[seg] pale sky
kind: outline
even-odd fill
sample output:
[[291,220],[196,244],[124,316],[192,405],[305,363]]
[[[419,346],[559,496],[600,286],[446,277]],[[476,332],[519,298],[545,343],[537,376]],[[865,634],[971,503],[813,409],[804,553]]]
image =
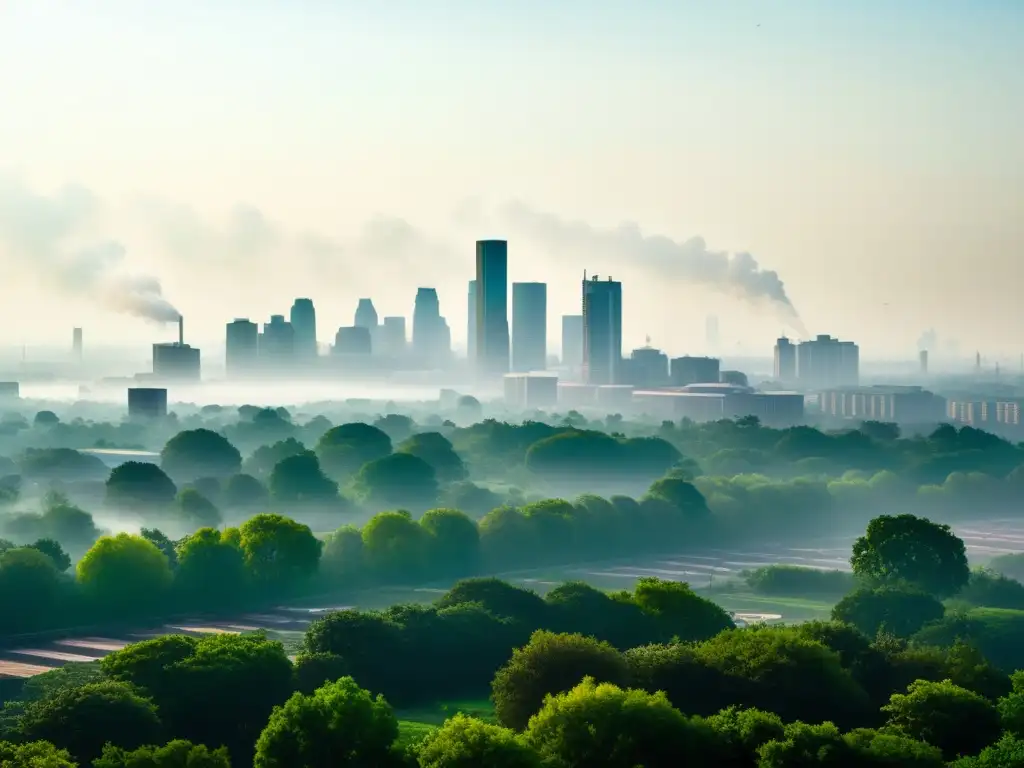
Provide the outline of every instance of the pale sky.
[[[725,343],[767,353],[787,324],[770,302],[745,301],[723,273],[702,281],[702,261],[676,265],[673,251],[648,252],[643,240],[616,229],[625,223],[681,243],[699,236],[711,252],[750,252],[760,270],[775,270],[808,331],[858,340],[865,358],[915,354],[921,333],[933,327],[940,341],[932,355],[1018,355],[1024,340],[1024,4],[1018,0],[865,0],[853,1],[541,0],[1,0],[0,5],[0,193],[0,263],[3,267],[0,344],[68,342],[73,324],[85,325],[87,343],[144,343],[173,333],[111,310],[95,290],[46,268],[113,239],[125,247],[120,269],[158,277],[168,300],[185,314],[190,341],[220,344],[224,323],[239,315],[263,322],[302,295],[315,300],[323,342],[351,320],[359,297],[372,296],[380,315],[410,314],[417,286],[436,286],[457,344],[465,344],[466,282],[473,277],[473,240],[479,236],[509,239],[510,279],[549,281],[549,337],[557,347],[561,314],[578,312],[580,274],[586,269],[622,279],[626,349],[651,341],[672,353],[703,350],[706,315],[717,314]],[[70,184],[92,193],[61,193]]]

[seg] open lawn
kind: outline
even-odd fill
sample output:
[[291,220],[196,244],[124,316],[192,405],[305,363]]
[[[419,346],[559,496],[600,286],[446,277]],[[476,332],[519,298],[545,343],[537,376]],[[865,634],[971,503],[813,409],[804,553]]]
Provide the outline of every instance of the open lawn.
[[743,614],[779,614],[786,623],[797,623],[808,621],[829,619],[834,603],[830,602],[804,598],[794,598],[759,595],[754,593],[742,591],[742,585],[736,584],[737,589],[733,591],[701,591],[702,594],[725,609],[742,617]]
[[457,700],[441,702],[428,706],[397,710],[395,714],[399,719],[399,742],[404,745],[415,743],[421,740],[455,714],[462,713],[489,722],[496,722],[493,705],[487,698],[477,700]]

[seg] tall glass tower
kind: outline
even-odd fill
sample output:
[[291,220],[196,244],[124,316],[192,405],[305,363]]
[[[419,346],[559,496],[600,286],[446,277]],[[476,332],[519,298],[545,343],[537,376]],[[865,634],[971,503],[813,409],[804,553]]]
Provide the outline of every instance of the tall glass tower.
[[596,275],[588,279],[584,277],[582,285],[582,305],[584,338],[583,361],[585,381],[590,384],[605,385],[620,383],[622,354],[622,304],[621,283],[610,279],[600,280]]
[[483,240],[476,243],[476,353],[477,367],[481,372],[500,375],[509,372],[509,328],[508,319],[507,240]]

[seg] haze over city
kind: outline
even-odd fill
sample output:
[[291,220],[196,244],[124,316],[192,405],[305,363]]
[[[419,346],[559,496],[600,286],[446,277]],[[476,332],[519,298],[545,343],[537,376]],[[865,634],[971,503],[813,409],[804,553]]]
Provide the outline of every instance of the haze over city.
[[[828,333],[860,342],[864,358],[915,358],[922,333],[933,330],[933,357],[972,358],[974,350],[1016,361],[1024,323],[1016,309],[1024,236],[1024,57],[1020,45],[1024,12],[1016,3],[892,4],[731,3],[698,8],[659,3],[393,3],[382,9],[355,2],[138,4],[108,0],[101,9],[14,0],[0,9],[0,90],[5,96],[0,138],[0,245],[7,284],[19,287],[0,307],[0,345],[66,344],[71,326],[86,326],[91,344],[134,345],[173,339],[174,331],[131,318],[113,290],[128,275],[152,299],[154,286],[189,319],[190,340],[222,342],[224,323],[243,315],[262,322],[301,295],[315,299],[322,330],[348,324],[359,297],[372,296],[381,315],[410,315],[417,287],[435,286],[456,347],[465,346],[465,282],[473,277],[473,240],[484,236],[509,240],[509,279],[548,282],[549,334],[557,347],[557,316],[579,310],[579,280],[584,269],[623,281],[623,345],[640,346],[647,336],[673,354],[702,350],[706,316],[717,315],[723,339],[768,357],[776,336]],[[86,291],[82,270],[104,278]]]

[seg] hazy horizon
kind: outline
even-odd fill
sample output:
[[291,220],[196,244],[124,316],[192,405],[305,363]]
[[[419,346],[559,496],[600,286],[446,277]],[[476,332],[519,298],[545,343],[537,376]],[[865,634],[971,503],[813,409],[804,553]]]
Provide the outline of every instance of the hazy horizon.
[[436,286],[456,347],[466,344],[466,283],[473,278],[473,240],[481,236],[509,240],[509,279],[549,282],[549,337],[557,349],[560,315],[577,312],[583,270],[623,280],[625,351],[650,342],[673,353],[705,351],[705,317],[718,316],[721,336],[768,355],[776,335],[827,333],[859,342],[864,359],[911,359],[924,339],[936,359],[982,355],[1016,360],[1024,325],[1017,307],[1024,245],[1024,59],[1024,6],[1002,0],[944,4],[864,2],[850,7],[802,2],[741,2],[685,9],[658,2],[481,3],[401,0],[380,8],[350,1],[146,4],[106,0],[87,9],[59,3],[10,0],[0,10],[0,90],[5,94],[5,119],[0,125],[0,252],[12,290],[0,307],[0,346],[69,345],[71,326],[84,326],[88,344],[134,347],[172,338],[175,332],[122,313],[160,295],[185,315],[188,339],[205,348],[222,342],[225,322],[243,316],[262,323],[303,295],[316,301],[321,342],[351,322],[358,298],[372,296],[379,315],[410,315],[417,286]]

